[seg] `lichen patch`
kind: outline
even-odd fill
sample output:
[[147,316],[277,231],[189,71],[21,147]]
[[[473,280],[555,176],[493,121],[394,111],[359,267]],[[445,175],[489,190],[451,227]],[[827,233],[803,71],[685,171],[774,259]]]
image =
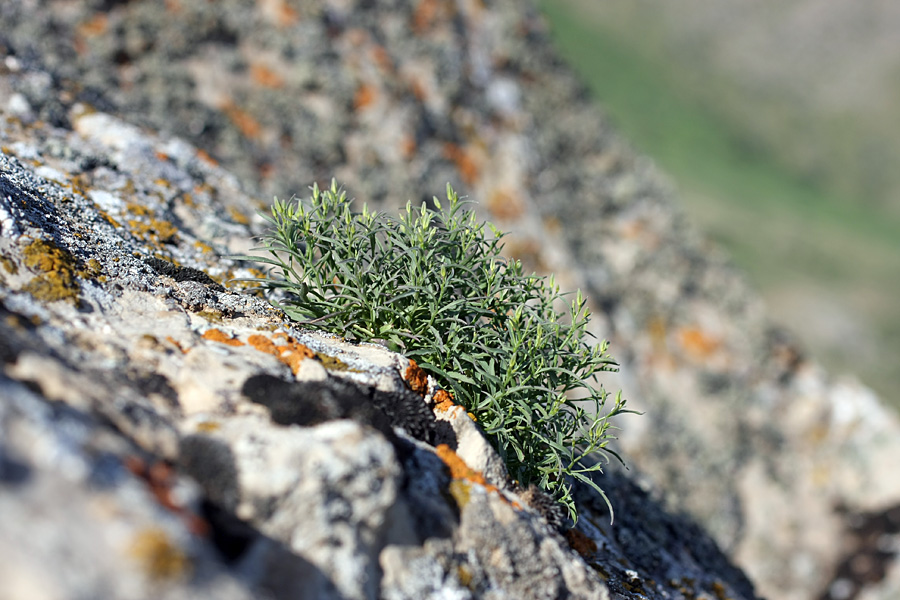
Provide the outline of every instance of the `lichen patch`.
[[407,382],[412,390],[417,393],[424,396],[428,391],[428,378],[427,374],[422,368],[418,366],[415,360],[410,359],[410,363],[404,374],[404,378]]
[[237,339],[230,336],[224,332],[218,329],[209,329],[201,336],[205,339],[231,346],[242,346],[245,344]]
[[259,351],[275,356],[281,362],[289,367],[295,376],[299,372],[302,361],[308,358],[313,358],[317,355],[306,346],[298,342],[291,337],[284,334],[277,334],[277,337],[283,338],[286,342],[284,345],[278,345],[272,340],[267,337],[260,334],[254,334],[249,337],[247,343]]
[[51,242],[38,239],[30,243],[23,251],[24,262],[27,267],[40,273],[22,288],[33,295],[36,299],[46,302],[65,300],[77,305],[79,298],[79,286],[76,279],[75,258],[67,251],[58,247]]

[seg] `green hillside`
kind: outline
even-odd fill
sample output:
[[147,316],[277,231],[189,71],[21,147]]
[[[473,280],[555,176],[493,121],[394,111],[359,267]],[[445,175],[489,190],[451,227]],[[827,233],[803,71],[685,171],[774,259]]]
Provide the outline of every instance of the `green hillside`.
[[872,207],[818,188],[815,181],[795,175],[752,142],[740,123],[732,122],[691,91],[697,85],[687,66],[667,56],[644,51],[642,47],[654,47],[644,37],[621,30],[612,33],[574,9],[576,2],[558,0],[541,3],[561,52],[581,74],[603,108],[638,149],[654,158],[676,181],[687,209],[708,233],[729,249],[736,261],[747,270],[769,302],[775,319],[790,326],[816,355],[834,369],[858,374],[888,401],[900,407],[895,391],[900,382],[900,312],[893,300],[900,297],[900,224]]

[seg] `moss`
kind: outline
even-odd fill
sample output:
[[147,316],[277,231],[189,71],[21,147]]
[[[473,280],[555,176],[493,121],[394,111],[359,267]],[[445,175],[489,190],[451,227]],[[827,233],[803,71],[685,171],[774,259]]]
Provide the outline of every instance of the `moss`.
[[31,269],[40,272],[23,289],[33,295],[36,299],[46,302],[65,300],[77,305],[79,300],[79,286],[76,279],[75,260],[71,254],[50,242],[42,240],[35,240],[26,247],[23,253],[25,265]]

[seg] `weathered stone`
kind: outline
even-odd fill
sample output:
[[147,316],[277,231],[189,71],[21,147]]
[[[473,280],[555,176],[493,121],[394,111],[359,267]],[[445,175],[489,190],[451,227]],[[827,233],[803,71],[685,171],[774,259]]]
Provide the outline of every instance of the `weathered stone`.
[[[602,568],[587,563],[508,480],[498,456],[463,408],[444,405],[432,376],[415,393],[404,379],[412,362],[377,345],[347,343],[333,336],[296,329],[261,298],[218,282],[247,273],[247,266],[222,256],[259,231],[257,222],[235,223],[226,208],[247,203],[228,175],[211,166],[191,172],[172,166],[162,149],[176,146],[184,159],[190,148],[124,125],[110,116],[91,121],[128,134],[115,138],[0,120],[0,144],[32,157],[26,163],[4,152],[0,157],[0,207],[7,236],[0,240],[0,254],[19,269],[5,269],[0,290],[0,389],[4,401],[0,406],[1,564],[13,597],[114,597],[437,598],[671,598],[668,590],[605,583]],[[28,266],[24,252],[35,239],[48,240],[46,253],[62,249],[72,258],[59,268],[70,269],[77,302],[37,295],[27,283],[40,275]],[[653,513],[664,522],[672,518],[653,505],[649,513],[636,510],[622,521],[635,527]],[[667,573],[699,572],[673,556],[661,561]],[[178,222],[171,237],[150,234],[145,223]],[[78,156],[93,156],[115,173],[82,168]],[[582,524],[608,518],[588,503],[584,505]],[[712,545],[698,530],[683,546]],[[750,585],[736,589],[735,598],[754,599]],[[708,582],[726,577],[717,571],[699,570]],[[616,562],[628,568],[632,560],[622,551]],[[157,181],[160,170],[168,170],[168,185]],[[200,237],[200,230],[218,232],[218,237]],[[601,546],[608,532],[593,532]],[[62,182],[43,178],[51,169]],[[691,591],[714,590],[705,582]]]
[[[100,11],[94,2],[8,0],[0,4],[3,38],[0,42],[0,286],[4,321],[0,344],[4,373],[52,402],[63,403],[115,428],[126,440],[156,457],[177,462],[184,439],[232,417],[269,419],[270,411],[241,392],[252,377],[324,382],[339,377],[390,394],[401,388],[407,361],[376,346],[358,346],[288,328],[279,313],[257,297],[219,289],[229,278],[253,276],[246,266],[221,257],[246,253],[261,230],[256,197],[287,196],[335,176],[361,199],[392,208],[408,200],[427,201],[449,181],[511,235],[506,250],[537,270],[555,272],[564,288],[584,287],[594,308],[593,333],[610,339],[623,371],[604,380],[609,388],[624,387],[631,406],[645,413],[624,423],[617,449],[670,510],[692,514],[770,598],[818,598],[830,588],[881,598],[899,597],[897,551],[888,549],[859,579],[844,567],[867,548],[853,532],[857,515],[886,515],[900,503],[900,480],[893,475],[900,450],[900,423],[862,385],[826,374],[767,320],[762,303],[719,252],[699,236],[677,208],[673,191],[648,160],[634,156],[550,48],[542,22],[530,2],[245,2],[116,3]],[[413,594],[469,580],[478,594],[502,596],[482,567],[471,564],[455,575],[462,558],[427,543],[391,551],[379,593]],[[432,526],[448,539],[459,526],[440,505],[438,489],[452,498],[438,458],[415,438],[398,436],[390,445],[413,453],[396,459],[408,476],[411,469],[428,483],[404,482],[399,489],[420,535]],[[613,593],[685,596],[750,593],[727,577],[703,576],[679,563],[649,586],[646,563],[636,563],[627,551],[609,586]],[[456,451],[497,487],[504,477],[473,423],[455,413]],[[640,508],[634,522],[617,506],[616,528],[578,526],[602,550],[602,535],[640,529]],[[274,354],[248,341],[258,334],[287,347],[278,330],[319,355],[306,361],[296,349]],[[259,556],[295,556],[267,537]],[[416,583],[401,568],[406,556],[426,580]],[[251,590],[269,589],[264,569],[254,571]],[[221,487],[209,473],[185,464],[206,486]],[[3,463],[15,475],[33,467],[14,457]],[[52,244],[54,261],[24,255]],[[160,258],[176,266],[166,275],[148,266]],[[150,136],[137,125],[181,136]]]

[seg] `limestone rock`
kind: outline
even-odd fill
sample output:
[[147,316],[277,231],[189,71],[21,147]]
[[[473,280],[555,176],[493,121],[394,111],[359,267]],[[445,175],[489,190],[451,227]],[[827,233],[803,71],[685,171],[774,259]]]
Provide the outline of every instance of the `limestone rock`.
[[[404,365],[377,348],[355,349],[284,328],[281,317],[258,299],[219,290],[196,271],[217,282],[251,273],[220,256],[248,251],[261,223],[252,214],[274,195],[284,198],[336,176],[355,197],[388,208],[428,200],[449,181],[505,230],[512,231],[506,250],[539,271],[554,271],[564,288],[584,288],[594,308],[594,333],[609,340],[623,370],[604,381],[609,389],[623,387],[631,406],[645,413],[622,424],[621,451],[635,479],[673,512],[691,514],[770,599],[840,598],[843,592],[899,598],[897,550],[878,550],[897,533],[891,526],[860,536],[857,523],[882,523],[899,505],[900,424],[862,384],[824,372],[784,332],[771,328],[761,302],[721,253],[698,234],[677,208],[677,196],[659,172],[625,144],[554,53],[534,4],[523,0],[380,2],[334,0],[98,3],[88,0],[6,0],[0,4],[0,102],[4,164],[0,187],[0,279],[7,313],[28,334],[0,343],[7,378],[42,383],[42,394],[111,423],[145,451],[174,462],[187,421],[225,410],[245,415],[271,410],[240,391],[251,376],[324,382],[341,376],[391,394]],[[378,559],[386,581],[399,582],[395,594],[459,589],[456,558],[428,539],[423,546],[392,551]],[[440,505],[440,477],[406,484],[415,525],[454,531]],[[248,339],[277,332],[352,367],[338,373],[287,348],[279,357],[256,349]],[[711,579],[654,576],[689,597],[696,581],[719,597]],[[433,467],[418,445],[410,460],[430,474]],[[490,482],[502,481],[502,468],[478,462]],[[396,573],[406,563],[425,579],[415,584]],[[353,416],[360,412],[335,401],[320,409]],[[459,452],[471,462],[489,458],[466,444]],[[620,510],[613,533],[626,531],[626,511]],[[617,571],[614,579],[637,589],[635,581]],[[166,134],[148,137],[141,126]]]
[[[588,525],[608,520],[605,504],[584,492],[582,530],[564,536],[517,492],[479,428],[461,409],[442,412],[428,402],[437,382],[416,393],[405,379],[411,362],[374,344],[350,344],[336,337],[298,329],[262,298],[229,280],[248,275],[250,266],[231,259],[260,230],[260,220],[242,213],[252,204],[232,178],[184,142],[147,132],[110,115],[72,107],[72,129],[8,119],[0,107],[0,266],[0,572],[5,577],[1,598],[351,598],[677,598],[726,588],[733,598],[755,599],[749,583],[698,529],[683,539],[663,536],[643,550],[710,548],[719,561],[713,569],[675,555],[639,568],[627,551],[613,550],[616,531]],[[675,520],[656,505],[621,517],[622,525]],[[692,586],[681,593],[665,577],[676,573]]]

